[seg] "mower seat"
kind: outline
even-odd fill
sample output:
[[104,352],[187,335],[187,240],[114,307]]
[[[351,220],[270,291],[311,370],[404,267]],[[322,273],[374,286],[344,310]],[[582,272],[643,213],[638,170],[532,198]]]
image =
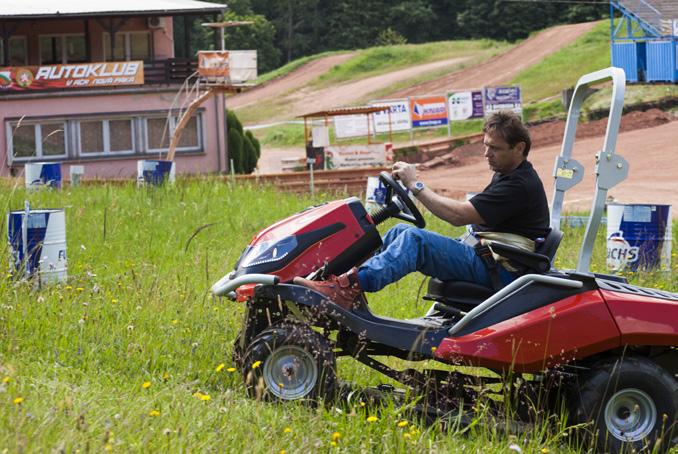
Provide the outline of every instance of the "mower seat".
[[[428,290],[424,300],[436,301],[466,312],[476,306],[495,293],[494,289],[475,283],[464,281],[442,281],[435,278],[431,278],[428,285]],[[550,271],[559,245],[564,234],[558,229],[551,229],[547,236],[535,252],[529,252],[519,248],[503,244],[494,243],[491,248],[501,255],[526,267],[526,272],[531,273],[544,274]]]

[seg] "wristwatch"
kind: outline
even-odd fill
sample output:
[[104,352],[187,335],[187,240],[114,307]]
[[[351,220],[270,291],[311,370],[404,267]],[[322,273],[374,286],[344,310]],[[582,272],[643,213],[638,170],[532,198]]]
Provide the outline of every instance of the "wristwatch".
[[411,190],[412,193],[415,197],[426,187],[424,183],[420,181],[416,181],[412,187]]

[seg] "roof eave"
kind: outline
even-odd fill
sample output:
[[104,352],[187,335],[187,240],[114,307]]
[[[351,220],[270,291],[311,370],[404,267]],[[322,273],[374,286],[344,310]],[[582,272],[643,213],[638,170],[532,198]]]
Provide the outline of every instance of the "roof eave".
[[171,10],[136,11],[114,12],[88,13],[48,14],[24,15],[13,15],[9,16],[0,14],[0,20],[16,20],[39,19],[52,19],[96,17],[110,17],[133,16],[171,16],[195,14],[221,13],[227,10],[227,7],[216,7],[214,8],[208,8],[193,10],[187,10],[183,9],[177,10]]

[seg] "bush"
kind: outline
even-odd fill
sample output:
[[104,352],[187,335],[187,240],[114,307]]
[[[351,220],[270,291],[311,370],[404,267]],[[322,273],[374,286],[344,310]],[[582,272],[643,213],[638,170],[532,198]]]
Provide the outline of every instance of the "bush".
[[234,173],[240,173],[249,174],[256,168],[258,160],[260,156],[260,144],[250,131],[244,131],[242,125],[233,111],[228,111],[227,114],[229,158],[233,160]]

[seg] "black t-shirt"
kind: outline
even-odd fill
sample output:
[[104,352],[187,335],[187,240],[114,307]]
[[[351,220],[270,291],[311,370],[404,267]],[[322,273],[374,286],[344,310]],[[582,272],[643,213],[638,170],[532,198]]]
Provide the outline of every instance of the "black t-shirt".
[[483,219],[486,224],[473,224],[473,228],[475,232],[486,231],[506,232],[522,235],[533,240],[546,236],[549,230],[549,210],[545,193],[542,182],[531,164],[525,160],[512,172],[505,174],[495,173],[489,185],[479,194],[470,199],[471,203]]

